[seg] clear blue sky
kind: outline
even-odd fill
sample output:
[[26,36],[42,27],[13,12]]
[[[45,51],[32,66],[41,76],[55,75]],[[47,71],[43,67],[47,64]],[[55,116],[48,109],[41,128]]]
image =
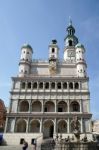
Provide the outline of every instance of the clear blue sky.
[[64,39],[66,32],[66,27],[68,26],[69,16],[71,16],[74,26],[76,30],[76,35],[81,43],[85,45],[86,51],[86,56],[88,67],[88,74],[90,78],[91,105],[91,111],[93,114],[93,118],[99,118],[99,0],[0,0],[0,98],[4,100],[7,107],[9,104],[9,99],[10,95],[9,93],[11,86],[11,77],[18,75],[18,66],[20,55],[20,50],[21,46],[25,43],[30,43],[34,50],[33,58],[37,58],[48,59],[48,46],[50,42],[53,38],[57,39],[60,50],[60,54],[61,58],[63,57]]

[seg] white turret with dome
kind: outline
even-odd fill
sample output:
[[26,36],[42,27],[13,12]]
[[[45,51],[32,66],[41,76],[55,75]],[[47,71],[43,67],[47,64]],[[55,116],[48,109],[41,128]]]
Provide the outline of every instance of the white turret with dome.
[[28,44],[24,44],[21,49],[21,56],[19,64],[19,76],[25,76],[29,74],[30,72],[30,67],[32,60],[32,55],[33,51],[32,47]]
[[77,76],[80,77],[86,77],[86,66],[87,68],[86,62],[84,56],[85,50],[84,46],[80,43],[79,43],[75,46],[76,50],[76,56],[77,70]]

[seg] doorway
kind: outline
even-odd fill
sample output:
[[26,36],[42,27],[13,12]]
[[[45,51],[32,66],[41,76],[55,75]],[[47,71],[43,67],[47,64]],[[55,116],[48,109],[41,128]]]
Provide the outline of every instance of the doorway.
[[54,129],[54,125],[52,120],[49,120],[45,121],[43,128],[43,138],[53,138]]

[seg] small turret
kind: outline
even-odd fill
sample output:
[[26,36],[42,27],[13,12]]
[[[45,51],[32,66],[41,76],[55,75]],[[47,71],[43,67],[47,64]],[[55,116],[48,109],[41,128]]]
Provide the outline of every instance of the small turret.
[[59,48],[57,44],[57,41],[56,40],[52,40],[51,44],[49,46],[49,69],[51,74],[54,74],[56,72],[57,68],[58,56],[59,52]]
[[82,44],[78,43],[75,47],[76,51],[76,57],[77,71],[77,76],[80,77],[86,77],[86,67],[87,67],[84,56],[85,50],[84,46]]
[[31,46],[28,44],[24,44],[21,49],[21,56],[19,64],[19,76],[24,76],[29,74],[30,73],[30,69],[32,60],[32,55],[33,51]]
[[51,44],[49,46],[49,61],[52,57],[54,59],[58,59],[59,48],[58,48],[57,44],[57,40],[53,39],[55,40],[52,40]]

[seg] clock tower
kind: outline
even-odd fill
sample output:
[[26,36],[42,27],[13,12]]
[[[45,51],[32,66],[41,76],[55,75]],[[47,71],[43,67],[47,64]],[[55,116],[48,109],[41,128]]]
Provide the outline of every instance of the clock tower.
[[67,31],[68,33],[64,40],[65,45],[64,50],[64,59],[65,61],[70,60],[75,60],[75,56],[76,54],[75,50],[75,46],[78,42],[78,39],[75,35],[75,29],[72,25],[72,21],[70,19],[69,26],[67,27]]

